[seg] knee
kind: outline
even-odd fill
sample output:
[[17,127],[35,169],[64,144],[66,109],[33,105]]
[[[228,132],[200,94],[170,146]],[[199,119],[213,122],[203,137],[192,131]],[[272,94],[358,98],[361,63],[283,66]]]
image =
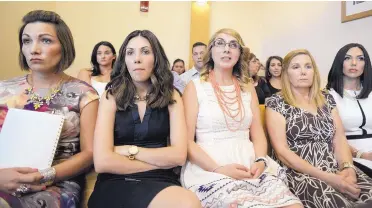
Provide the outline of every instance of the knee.
[[301,204],[295,204],[288,206],[288,208],[303,208],[305,207]]
[[196,194],[190,191],[184,191],[187,193],[184,193],[182,199],[180,200],[180,204],[179,208],[202,208],[201,203],[199,199],[196,195]]

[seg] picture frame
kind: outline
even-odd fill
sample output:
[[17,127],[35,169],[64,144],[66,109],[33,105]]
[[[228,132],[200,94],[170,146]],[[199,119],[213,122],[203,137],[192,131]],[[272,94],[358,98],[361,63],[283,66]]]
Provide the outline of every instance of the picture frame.
[[372,16],[372,1],[342,1],[341,4],[341,22],[343,23],[359,19],[364,18],[370,16]]

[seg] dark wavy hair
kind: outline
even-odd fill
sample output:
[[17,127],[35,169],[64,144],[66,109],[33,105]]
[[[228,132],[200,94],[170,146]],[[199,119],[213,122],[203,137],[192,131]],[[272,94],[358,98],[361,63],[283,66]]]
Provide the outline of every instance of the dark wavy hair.
[[153,72],[150,78],[151,86],[148,93],[149,95],[147,102],[148,106],[152,108],[162,108],[174,103],[173,96],[173,76],[170,69],[170,64],[163,48],[156,36],[150,30],[136,30],[129,34],[124,41],[120,49],[118,57],[111,75],[111,81],[107,84],[106,89],[109,93],[115,97],[117,106],[119,110],[126,110],[130,106],[134,106],[134,97],[136,93],[136,88],[133,82],[125,62],[126,50],[129,41],[134,38],[140,36],[148,40],[151,46],[154,56],[154,65]]
[[26,14],[22,19],[23,23],[19,31],[18,37],[20,49],[19,54],[19,63],[22,70],[29,71],[29,67],[26,59],[22,51],[23,44],[22,39],[23,32],[26,26],[30,23],[40,22],[53,24],[56,32],[57,37],[61,45],[61,59],[56,67],[56,73],[63,71],[70,67],[73,62],[75,58],[75,50],[73,37],[71,32],[69,28],[65,22],[61,18],[58,14],[52,11],[39,10],[35,10]]
[[172,72],[173,70],[174,65],[178,62],[182,62],[185,66],[185,64],[183,60],[178,58],[179,59],[176,59],[173,63],[172,68]]
[[328,89],[334,89],[342,98],[343,96],[344,85],[343,80],[343,65],[346,54],[351,48],[357,47],[362,50],[364,55],[365,65],[363,73],[360,77],[360,81],[363,88],[357,98],[362,99],[367,98],[372,90],[372,72],[371,61],[367,51],[361,44],[355,43],[350,43],[341,48],[337,53],[333,62],[332,66],[328,75],[328,81],[326,87]]
[[[116,56],[116,51],[114,47],[110,42],[106,41],[101,41],[95,45],[91,55],[92,72],[91,76],[98,76],[102,74],[100,70],[99,64],[97,60],[97,55],[99,47],[102,45],[106,46],[110,48],[112,53]],[[113,67],[116,59],[115,58],[112,62],[112,66],[110,67]]]
[[278,60],[278,62],[279,60],[282,65],[283,63],[283,58],[282,58],[279,56],[270,56],[266,62],[265,77],[266,81],[269,81],[270,80],[272,76],[269,71],[271,61],[274,59]]

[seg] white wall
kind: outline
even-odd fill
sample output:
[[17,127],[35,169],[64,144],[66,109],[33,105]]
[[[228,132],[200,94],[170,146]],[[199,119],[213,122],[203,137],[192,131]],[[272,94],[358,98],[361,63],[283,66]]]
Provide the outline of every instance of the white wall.
[[372,17],[365,18],[345,23],[341,23],[341,2],[266,2],[262,3],[263,14],[261,18],[263,20],[262,41],[261,45],[262,49],[261,59],[265,60],[272,55],[279,55],[283,57],[291,50],[295,49],[304,48],[310,51],[315,58],[321,74],[323,87],[326,83],[326,79],[334,58],[338,50],[345,45],[352,42],[356,42],[364,45],[369,52],[370,57],[372,54]]
[[262,22],[259,17],[261,12],[260,10],[262,3],[258,2],[211,2],[210,25],[210,35],[212,35],[220,29],[225,28],[231,28],[237,31],[242,37],[246,45],[257,55],[261,54],[262,46],[261,48],[262,37],[261,32],[262,28]]
[[232,28],[238,31],[244,39],[245,43],[257,56],[264,64],[270,55],[278,55],[283,57],[290,51],[294,49],[304,48],[309,50],[315,58],[323,80],[322,84],[325,85],[328,72],[332,64],[334,58],[338,50],[347,43],[356,42],[360,43],[366,47],[372,57],[372,17],[365,18],[345,23],[341,23],[341,2],[335,2],[211,2],[211,34],[224,27]]
[[[18,52],[17,32],[20,25],[22,16],[32,9],[46,9],[55,11],[60,14],[70,27],[74,36],[77,54],[75,62],[67,72],[72,75],[76,75],[81,68],[90,67],[90,55],[94,45],[101,40],[107,40],[113,43],[117,51],[128,33],[136,29],[151,29],[160,40],[171,62],[176,58],[181,58],[188,62],[189,55],[188,51],[190,39],[190,18],[191,2],[150,2],[150,12],[146,14],[139,12],[139,2],[0,2],[0,45],[4,48],[0,52],[0,61],[2,65],[0,72],[0,80],[12,77],[20,74],[17,58]],[[351,42],[358,42],[364,45],[372,57],[372,17],[365,18],[341,24],[341,2],[211,2],[210,35],[219,29],[227,27],[235,29],[240,33],[246,44],[263,62],[268,56],[273,55],[285,56],[291,49],[306,48],[314,55],[324,81],[337,51],[344,45]]]
[[27,72],[21,71],[21,70],[18,64],[18,55],[19,51],[18,36],[18,31],[21,25],[23,16],[30,11],[38,9],[51,10],[55,10],[55,2],[42,2],[44,3],[36,2],[0,2],[0,47],[1,45],[0,54],[0,80],[8,79],[12,77],[24,75]]
[[64,19],[69,26],[74,36],[76,47],[76,59],[74,63],[67,72],[72,75],[76,75],[81,68],[90,67],[90,57],[94,45],[100,41],[105,40],[112,42],[118,54],[121,45],[128,34],[137,29],[147,29],[152,31],[157,37],[161,43],[171,63],[177,58],[181,58],[187,62],[189,57],[188,50],[189,46],[191,2],[149,2],[149,13],[141,13],[139,10],[140,3],[139,2],[57,2],[56,10]]
[[76,51],[76,58],[73,64],[66,72],[71,75],[76,76],[80,69],[90,67],[90,58],[94,45],[100,41],[105,40],[109,41],[115,46],[117,53],[122,43],[127,35],[134,30],[139,29],[148,29],[155,33],[162,45],[171,63],[177,58],[183,59],[188,65],[189,52],[190,32],[191,2],[150,2],[148,14],[139,12],[140,2],[135,2],[32,2],[0,2],[0,44],[3,48],[0,51],[0,61],[2,64],[0,68],[0,80],[7,79],[11,77],[22,75],[18,65],[18,29],[21,25],[21,18],[28,12],[35,9],[43,9],[55,11],[60,15],[71,29],[74,39]]

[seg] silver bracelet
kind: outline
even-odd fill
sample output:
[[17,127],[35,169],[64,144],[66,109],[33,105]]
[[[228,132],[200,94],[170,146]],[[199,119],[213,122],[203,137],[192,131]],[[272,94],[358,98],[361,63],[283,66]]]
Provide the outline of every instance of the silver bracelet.
[[52,185],[54,182],[56,174],[56,171],[54,167],[51,167],[46,169],[40,170],[39,169],[39,173],[44,177],[40,180],[40,183],[45,185],[48,186]]
[[219,166],[215,168],[212,172],[214,172],[218,169],[224,166]]

